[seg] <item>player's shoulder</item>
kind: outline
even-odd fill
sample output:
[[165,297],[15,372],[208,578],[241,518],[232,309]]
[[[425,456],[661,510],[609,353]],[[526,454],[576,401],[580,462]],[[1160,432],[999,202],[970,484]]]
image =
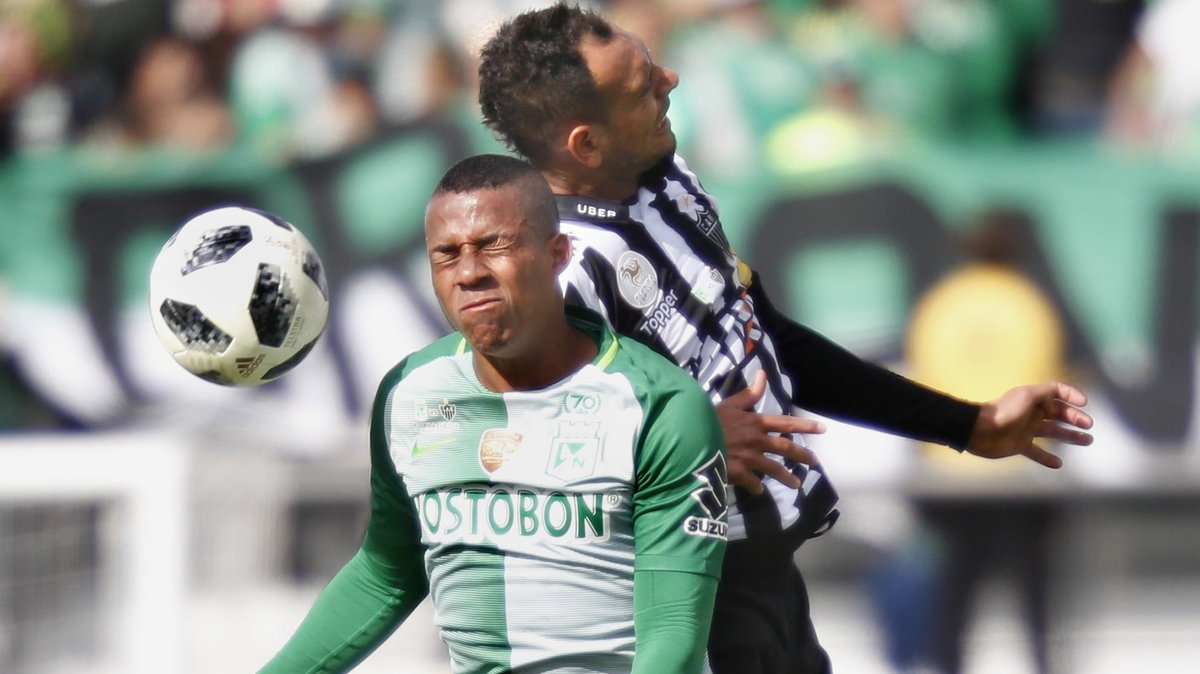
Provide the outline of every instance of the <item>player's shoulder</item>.
[[698,404],[711,405],[704,391],[692,376],[673,362],[634,338],[614,333],[614,339],[618,345],[609,371],[620,372],[629,380],[638,396],[647,399],[670,399],[686,405]]
[[464,340],[461,334],[453,332],[411,353],[390,369],[381,381],[379,390],[381,394],[394,388],[396,384],[417,370],[431,365],[442,359],[454,357],[464,351]]

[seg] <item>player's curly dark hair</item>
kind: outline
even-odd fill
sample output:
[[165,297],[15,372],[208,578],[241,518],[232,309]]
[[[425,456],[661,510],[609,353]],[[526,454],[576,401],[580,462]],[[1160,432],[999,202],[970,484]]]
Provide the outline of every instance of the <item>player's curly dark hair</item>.
[[479,100],[485,124],[512,150],[534,161],[547,155],[566,123],[595,121],[605,112],[595,82],[579,49],[580,42],[589,35],[606,44],[615,36],[611,25],[594,12],[560,2],[547,8],[523,13],[503,24],[481,51]]

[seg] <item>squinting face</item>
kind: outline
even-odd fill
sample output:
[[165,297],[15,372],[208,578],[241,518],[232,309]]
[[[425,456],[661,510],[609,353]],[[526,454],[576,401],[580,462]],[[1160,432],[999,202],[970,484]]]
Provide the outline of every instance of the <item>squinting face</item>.
[[562,315],[562,299],[556,277],[569,252],[569,244],[560,232],[549,237],[526,221],[525,213],[536,210],[524,207],[520,182],[505,186],[463,193],[442,192],[433,197],[426,211],[426,240],[435,294],[450,324],[460,331],[478,354],[510,359],[533,355],[542,347],[537,338],[552,317]]
[[624,174],[636,176],[676,150],[676,140],[666,115],[670,104],[669,94],[679,83],[678,73],[654,63],[643,41],[633,34],[614,26],[615,35],[606,45],[591,37],[585,38],[580,49],[607,106],[607,118],[599,126],[605,130],[605,163],[610,170]]

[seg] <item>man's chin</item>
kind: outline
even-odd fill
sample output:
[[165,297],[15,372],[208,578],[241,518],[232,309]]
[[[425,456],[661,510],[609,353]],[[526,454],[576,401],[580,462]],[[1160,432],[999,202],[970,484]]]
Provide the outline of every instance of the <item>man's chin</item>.
[[676,153],[677,149],[677,140],[673,130],[673,129],[667,132],[669,139],[667,151],[664,153],[663,158],[670,157]]

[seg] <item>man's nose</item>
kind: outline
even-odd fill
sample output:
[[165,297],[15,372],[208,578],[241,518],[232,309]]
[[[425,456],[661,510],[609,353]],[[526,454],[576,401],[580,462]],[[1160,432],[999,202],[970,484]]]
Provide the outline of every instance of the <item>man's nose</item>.
[[468,286],[474,285],[488,274],[487,266],[483,260],[475,251],[463,251],[456,266],[456,280],[459,285]]
[[677,72],[669,68],[663,67],[663,80],[665,83],[665,93],[669,93],[679,85],[680,78]]

